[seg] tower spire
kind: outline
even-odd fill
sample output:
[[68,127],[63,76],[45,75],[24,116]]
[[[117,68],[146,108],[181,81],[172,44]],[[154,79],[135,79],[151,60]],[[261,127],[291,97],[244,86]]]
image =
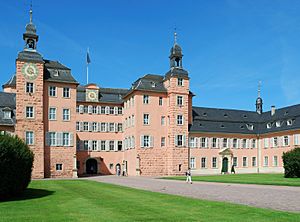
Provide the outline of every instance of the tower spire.
[[175,26],[174,31],[174,44],[177,44],[177,31]]
[[32,2],[31,0],[30,7],[30,12],[29,10],[30,14],[30,24],[32,24]]
[[258,84],[258,97],[262,96],[261,95],[261,81],[259,81]]
[[258,84],[258,96],[256,100],[256,111],[258,114],[262,114],[263,110],[263,101],[261,97],[261,81],[259,81]]

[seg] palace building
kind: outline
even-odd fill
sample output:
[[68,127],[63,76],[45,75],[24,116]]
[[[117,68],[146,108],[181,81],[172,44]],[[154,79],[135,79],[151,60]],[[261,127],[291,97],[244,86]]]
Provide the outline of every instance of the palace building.
[[44,59],[39,52],[37,47],[38,37],[35,26],[32,21],[32,12],[30,9],[30,20],[23,35],[24,49],[18,53],[16,61],[16,71],[9,81],[3,85],[3,92],[0,92],[0,131],[12,133],[23,139],[34,153],[33,178],[63,177],[68,178],[89,174],[114,174],[125,169],[128,175],[140,176],[182,175],[190,167],[194,174],[216,174],[229,171],[233,164],[237,173],[264,172],[283,172],[282,154],[300,144],[300,105],[276,109],[272,107],[271,111],[263,112],[263,101],[259,94],[256,103],[256,111],[250,111],[197,107],[192,105],[193,94],[190,90],[189,84],[190,80],[188,72],[183,68],[182,60],[183,56],[181,48],[176,41],[170,51],[170,67],[164,75],[147,74],[133,82],[132,87],[121,89],[100,87],[96,84],[80,85],[73,76],[71,69],[56,61]]

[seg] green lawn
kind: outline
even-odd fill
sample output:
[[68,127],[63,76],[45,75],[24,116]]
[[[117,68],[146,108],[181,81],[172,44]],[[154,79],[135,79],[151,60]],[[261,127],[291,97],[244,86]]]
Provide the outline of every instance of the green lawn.
[[[283,174],[227,174],[223,175],[219,175],[199,176],[193,176],[192,179],[194,181],[218,182],[227,183],[232,183],[253,184],[274,185],[295,186],[300,186],[300,178],[284,178]],[[177,177],[164,177],[164,179],[186,180],[185,179],[187,178],[183,176],[179,176]]]
[[226,203],[200,200],[139,190],[84,180],[45,180],[43,181],[33,181],[30,185],[30,189],[27,190],[24,197],[17,200],[13,200],[4,202],[0,202],[0,221],[23,221],[53,221],[57,222],[64,221],[137,221],[233,221],[261,221],[265,222],[270,221],[299,221],[300,214],[262,209]]

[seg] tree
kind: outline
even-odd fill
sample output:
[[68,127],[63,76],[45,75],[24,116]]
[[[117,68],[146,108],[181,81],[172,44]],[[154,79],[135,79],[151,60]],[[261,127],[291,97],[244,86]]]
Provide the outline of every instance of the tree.
[[0,195],[0,199],[4,199],[21,195],[28,185],[30,183],[34,157],[34,154],[24,142],[24,141],[16,136],[12,136],[5,134],[0,136]]
[[287,179],[288,178],[300,177],[300,147],[296,148],[287,152],[284,152],[282,158],[283,158],[284,170],[284,175]]

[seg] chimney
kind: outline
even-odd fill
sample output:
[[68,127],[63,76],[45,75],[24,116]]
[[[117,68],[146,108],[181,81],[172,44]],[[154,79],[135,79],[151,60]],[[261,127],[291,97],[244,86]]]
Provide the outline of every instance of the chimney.
[[271,107],[271,115],[272,117],[275,113],[275,106],[273,104]]

